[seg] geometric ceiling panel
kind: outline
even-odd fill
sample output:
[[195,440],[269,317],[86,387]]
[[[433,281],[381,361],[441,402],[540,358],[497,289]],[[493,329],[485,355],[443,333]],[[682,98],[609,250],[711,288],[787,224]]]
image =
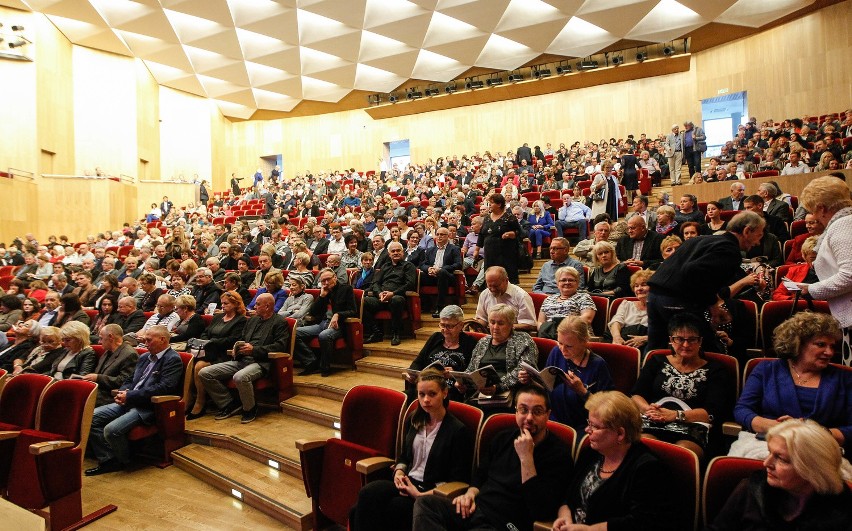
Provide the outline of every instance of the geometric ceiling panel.
[[456,80],[471,68],[509,70],[531,62],[542,54],[572,58],[589,56],[621,40],[644,43],[670,42],[713,22],[758,28],[812,4],[816,0],[0,0],[0,5],[43,13],[74,44],[141,59],[159,84],[208,98],[227,116],[248,119],[259,109],[289,112],[304,100],[336,103],[354,90],[388,93],[413,80],[427,84]]

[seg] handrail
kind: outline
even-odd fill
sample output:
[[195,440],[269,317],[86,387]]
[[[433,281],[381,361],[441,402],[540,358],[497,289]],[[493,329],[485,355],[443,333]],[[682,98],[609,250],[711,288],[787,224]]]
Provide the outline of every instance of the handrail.
[[122,182],[124,182],[135,183],[136,179],[132,176],[124,174],[120,174],[119,176]]
[[183,181],[171,179],[169,180],[159,180],[143,179],[138,182],[143,183],[152,183],[159,184],[163,183],[176,184],[181,184],[196,185],[197,183],[190,181]]
[[120,177],[112,176],[83,175],[66,174],[41,174],[42,178],[61,179],[70,179],[93,180],[104,180],[121,181]]
[[14,168],[9,167],[6,175],[3,176],[10,178],[18,177],[22,177],[31,180],[35,180],[35,173],[26,170],[22,170]]

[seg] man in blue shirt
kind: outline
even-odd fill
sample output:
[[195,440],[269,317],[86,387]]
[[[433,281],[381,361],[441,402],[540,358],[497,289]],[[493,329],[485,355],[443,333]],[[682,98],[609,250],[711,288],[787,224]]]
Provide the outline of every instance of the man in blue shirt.
[[565,228],[577,227],[579,231],[579,240],[583,240],[587,238],[588,230],[588,221],[591,217],[591,209],[581,202],[573,202],[571,194],[563,194],[563,205],[558,212],[558,218],[555,224],[558,236],[563,237]]
[[570,266],[576,269],[579,274],[579,290],[586,290],[585,281],[586,275],[584,271],[582,263],[569,257],[570,245],[568,240],[563,237],[556,237],[551,242],[549,249],[551,260],[543,264],[538,277],[533,287],[532,291],[536,293],[542,293],[550,295],[559,293],[555,277],[556,270],[566,266]]

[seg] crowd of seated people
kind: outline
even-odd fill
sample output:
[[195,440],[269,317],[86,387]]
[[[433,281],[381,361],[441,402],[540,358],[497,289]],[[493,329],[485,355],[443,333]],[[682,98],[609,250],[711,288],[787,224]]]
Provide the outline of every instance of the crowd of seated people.
[[[258,416],[252,381],[268,370],[269,352],[286,349],[290,337],[283,317],[296,318],[296,357],[303,365],[302,374],[329,373],[333,347],[346,317],[358,316],[352,288],[363,290],[366,340],[382,341],[384,332],[372,315],[385,308],[391,309],[391,343],[399,344],[406,293],[429,284],[439,287],[433,314],[442,328],[429,339],[411,368],[419,371],[437,360],[444,369],[406,378],[410,400],[419,400],[419,419],[408,436],[414,444],[445,417],[444,398],[470,402],[507,392],[515,394],[512,406],[485,409],[516,412],[517,431],[494,442],[493,469],[478,471],[472,489],[455,500],[461,516],[493,523],[507,517],[556,519],[555,529],[568,528],[566,523],[641,523],[669,507],[665,500],[647,497],[664,474],[638,439],[641,430],[678,443],[704,457],[719,453],[720,420],[734,416],[747,430],[762,433],[790,417],[810,417],[830,429],[835,442],[848,448],[848,410],[807,414],[807,405],[844,403],[852,387],[845,374],[835,375],[824,362],[838,334],[829,322],[818,332],[800,331],[802,345],[782,362],[754,370],[735,409],[733,384],[707,352],[738,350],[731,299],[707,310],[707,325],[715,325],[718,342],[702,344],[703,323],[672,319],[668,354],[649,357],[630,398],[615,395],[607,363],[589,346],[595,309],[590,292],[613,299],[637,296],[623,303],[607,327],[612,343],[642,348],[647,342],[647,282],[655,265],[680,251],[674,241],[725,230],[720,211],[751,209],[766,220],[767,230],[752,253],[781,266],[775,251],[790,235],[792,212],[777,186],[765,185],[752,197],[732,182],[732,195],[708,206],[709,223],[691,194],[653,211],[646,196],[637,196],[625,224],[608,212],[594,218],[592,238],[583,238],[575,251],[585,264],[570,258],[567,238],[550,239],[550,256],[533,290],[549,295],[537,315],[529,295],[511,281],[521,259],[517,243],[496,246],[489,239],[498,230],[502,239],[530,239],[533,257],[544,255],[550,236],[577,223],[543,201],[522,196],[544,187],[581,196],[578,183],[590,180],[626,147],[640,154],[638,165],[664,175],[669,170],[660,141],[612,140],[546,149],[529,169],[514,170],[534,158],[524,152],[444,158],[363,177],[355,170],[264,181],[243,195],[216,195],[209,205],[161,209],[162,224],[102,233],[75,247],[60,238],[42,248],[31,235],[8,247],[2,260],[17,267],[14,292],[1,299],[0,325],[14,332],[14,340],[0,349],[0,366],[14,373],[37,372],[64,379],[75,373],[109,390],[122,389],[124,403],[115,403],[99,389],[99,406],[120,406],[100,411],[94,439],[100,465],[88,472],[93,475],[123,468],[128,461],[120,442],[114,448],[111,427],[133,404],[136,358],[131,347],[137,341],[174,361],[167,343],[202,338],[206,358],[197,360],[187,401],[189,420],[205,415],[212,402],[220,421],[240,413],[245,424]],[[782,171],[811,149],[804,164],[814,170],[849,160],[848,144],[838,152],[829,124],[811,141],[809,132],[749,124],[715,164],[737,178],[769,166]],[[453,469],[440,477],[421,473],[424,456],[405,452],[392,481],[362,494],[352,526],[370,528],[376,505],[407,491],[398,513],[425,523],[453,517],[435,500],[419,500],[438,482],[467,478]],[[476,315],[488,333],[478,341],[461,330],[465,313],[447,297],[455,270],[480,263],[483,289]],[[545,363],[565,369],[568,378],[548,394],[532,388],[520,361],[537,366],[538,349],[529,333],[539,334],[548,322],[556,342]],[[549,460],[564,453],[541,426],[548,418],[587,432],[593,450],[579,461],[573,474]],[[477,392],[458,382],[447,385],[448,370],[472,371],[487,365],[494,367],[500,379]],[[271,206],[267,220],[224,222],[240,205],[258,199]],[[518,481],[515,490],[542,497],[534,504],[505,492],[504,475],[530,474],[529,464],[543,476],[533,483]],[[814,246],[803,238],[797,242],[807,276]],[[579,497],[580,485],[611,479],[607,487]],[[571,479],[568,493],[550,483],[556,470]],[[668,429],[702,421],[713,425],[708,431]],[[656,404],[669,396],[686,403],[689,410]],[[833,319],[799,312],[793,323]],[[635,475],[643,486],[616,490],[609,485],[633,481]],[[766,397],[784,386],[793,387],[771,404]],[[102,345],[106,355],[96,358],[89,343]],[[237,381],[238,398],[226,389],[227,380]],[[813,221],[808,227],[810,237],[822,231]],[[304,291],[318,285],[317,299]],[[579,207],[584,224],[592,216]],[[771,452],[769,470],[780,458]],[[318,337],[319,353],[308,345]],[[213,313],[209,326],[201,315]],[[795,406],[782,405],[793,396]]]

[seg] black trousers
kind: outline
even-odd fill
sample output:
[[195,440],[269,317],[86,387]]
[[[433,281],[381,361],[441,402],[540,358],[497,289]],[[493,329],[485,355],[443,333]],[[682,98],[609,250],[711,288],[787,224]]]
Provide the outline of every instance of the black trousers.
[[411,530],[413,510],[415,500],[410,497],[401,495],[391,480],[377,480],[369,483],[360,490],[357,503],[350,513],[349,525],[351,531],[369,531],[382,529],[390,531],[395,530]]
[[456,511],[452,501],[438,496],[431,495],[419,497],[415,503],[413,518],[413,528],[419,531],[469,531],[473,530],[488,531],[496,531],[496,527],[488,521],[482,511],[477,508],[468,519],[463,519]]
[[420,281],[421,285],[437,285],[438,291],[436,308],[440,309],[444,307],[446,303],[445,301],[450,283],[454,280],[455,276],[454,274],[443,269],[440,269],[435,277],[428,274],[420,274]]
[[391,333],[399,334],[402,329],[402,317],[403,313],[406,309],[406,297],[399,295],[395,295],[387,302],[382,302],[377,297],[369,296],[364,297],[363,302],[363,322],[365,330],[374,330],[376,326],[374,317],[377,312],[385,309],[390,311],[391,315]]

